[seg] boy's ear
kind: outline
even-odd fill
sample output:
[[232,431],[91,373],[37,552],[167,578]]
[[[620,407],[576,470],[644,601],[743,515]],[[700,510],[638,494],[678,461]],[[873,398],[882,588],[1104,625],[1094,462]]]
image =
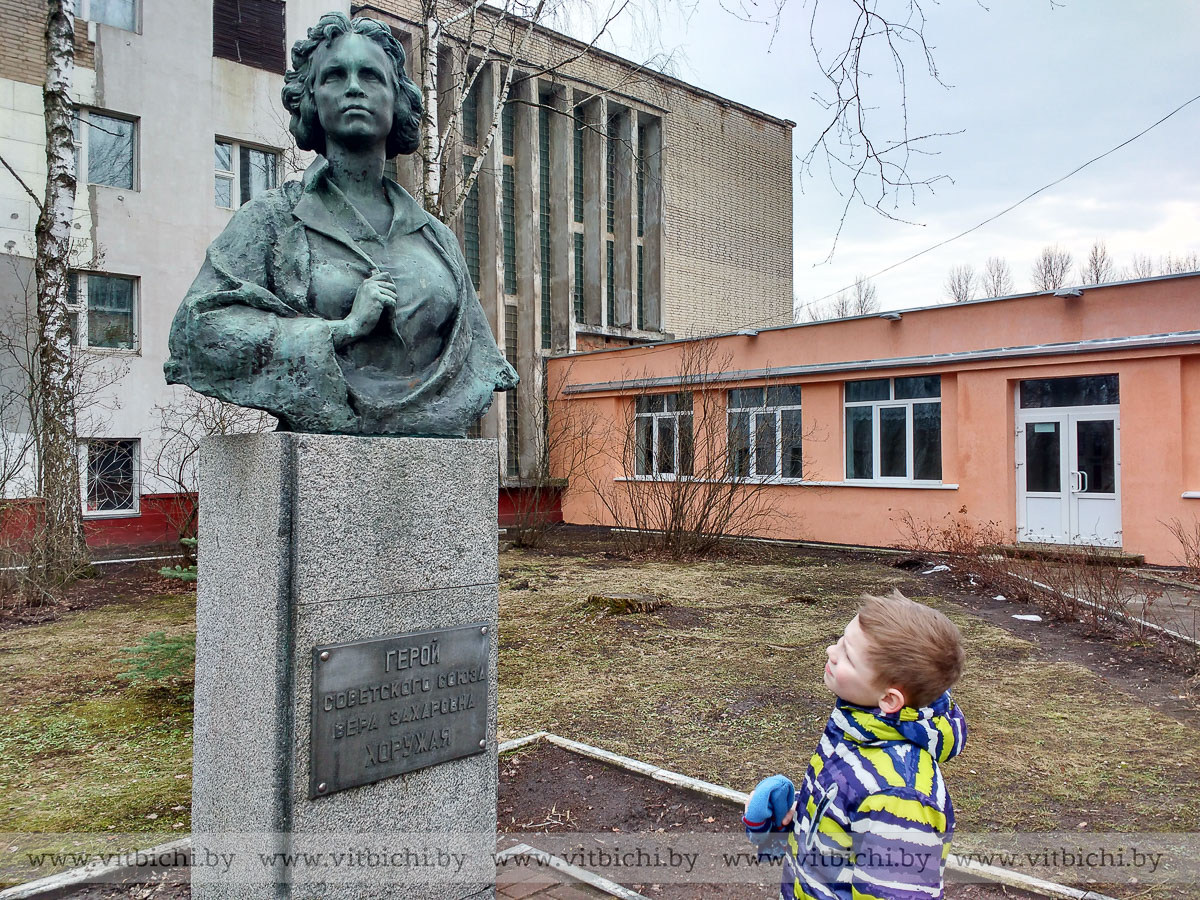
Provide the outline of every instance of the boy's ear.
[[886,714],[894,714],[907,705],[907,701],[903,692],[899,687],[892,686],[887,689],[878,704],[881,711]]

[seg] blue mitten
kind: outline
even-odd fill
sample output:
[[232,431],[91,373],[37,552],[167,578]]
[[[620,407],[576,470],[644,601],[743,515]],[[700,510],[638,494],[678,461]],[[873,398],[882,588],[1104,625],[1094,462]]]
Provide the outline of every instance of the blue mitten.
[[787,845],[785,828],[781,821],[795,802],[796,794],[793,783],[783,775],[774,775],[761,781],[753,791],[743,819],[747,835],[753,844],[758,848],[760,861],[766,859],[777,859],[786,853]]

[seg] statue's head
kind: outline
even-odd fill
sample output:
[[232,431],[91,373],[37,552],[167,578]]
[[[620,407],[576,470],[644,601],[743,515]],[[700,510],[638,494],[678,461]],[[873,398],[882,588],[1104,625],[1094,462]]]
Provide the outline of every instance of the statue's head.
[[386,146],[386,157],[412,153],[419,147],[419,129],[422,107],[421,92],[405,72],[405,53],[402,46],[385,25],[373,19],[361,17],[351,20],[342,12],[332,12],[324,15],[292,49],[292,68],[286,72],[282,96],[284,106],[291,114],[290,129],[300,149],[326,154],[326,134],[320,122],[313,90],[313,79],[315,74],[314,57],[319,48],[330,45],[340,37],[353,33],[373,41],[382,49],[390,62],[394,78],[392,86],[395,99],[392,124]]

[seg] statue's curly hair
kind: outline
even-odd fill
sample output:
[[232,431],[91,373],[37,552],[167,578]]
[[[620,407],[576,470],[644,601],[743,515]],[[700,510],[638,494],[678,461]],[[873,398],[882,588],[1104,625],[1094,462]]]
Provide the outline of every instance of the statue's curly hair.
[[395,101],[392,128],[387,138],[386,157],[413,153],[419,146],[422,99],[419,89],[405,72],[405,51],[384,23],[365,17],[350,20],[342,11],[324,14],[309,30],[306,38],[296,42],[292,49],[292,66],[285,74],[282,101],[291,116],[289,127],[301,150],[309,150],[324,155],[326,150],[326,136],[318,117],[313,91],[313,56],[317,48],[349,33],[359,34],[377,43],[392,62]]

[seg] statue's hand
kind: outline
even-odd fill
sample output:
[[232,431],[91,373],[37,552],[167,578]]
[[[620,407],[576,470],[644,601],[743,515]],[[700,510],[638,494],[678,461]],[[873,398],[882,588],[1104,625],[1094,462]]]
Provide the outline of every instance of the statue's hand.
[[364,280],[357,291],[350,312],[345,319],[331,323],[334,343],[339,349],[354,341],[367,336],[376,326],[384,310],[394,306],[396,301],[396,289],[391,277],[387,272],[379,271]]

